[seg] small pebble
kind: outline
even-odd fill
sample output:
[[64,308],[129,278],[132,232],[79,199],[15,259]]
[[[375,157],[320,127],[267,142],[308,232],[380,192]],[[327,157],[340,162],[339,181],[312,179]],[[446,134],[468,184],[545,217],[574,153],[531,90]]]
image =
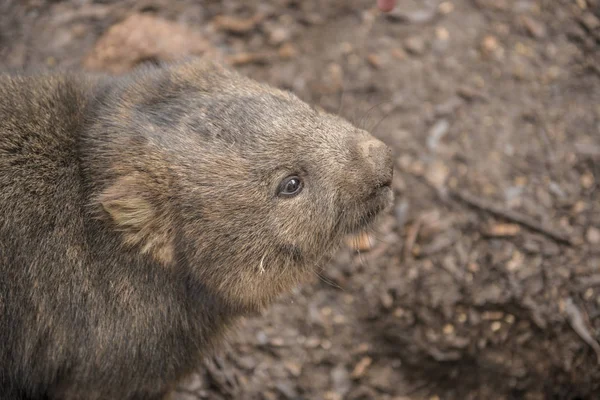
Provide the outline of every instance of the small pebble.
[[369,351],[371,348],[370,344],[368,343],[363,342],[358,345],[355,350],[354,353],[359,354],[365,353]]
[[75,37],[79,38],[83,37],[87,33],[88,29],[85,24],[81,23],[74,24],[71,30],[72,32]]
[[443,14],[448,14],[452,12],[453,11],[455,7],[453,3],[449,1],[445,1],[441,3],[440,3],[438,7],[438,10]]
[[499,44],[497,38],[494,36],[490,35],[486,35],[483,39],[481,43],[481,48],[484,53],[490,54],[494,52],[499,48]]
[[591,173],[587,172],[580,177],[580,182],[582,186],[586,189],[589,189],[594,185],[595,181],[594,177]]
[[418,36],[413,36],[406,39],[405,44],[405,49],[410,53],[414,55],[420,55],[424,53],[425,49],[425,42],[423,38]]
[[376,54],[370,54],[367,56],[367,60],[372,67],[376,68],[380,68],[382,64],[381,58]]
[[586,239],[590,244],[595,245],[600,244],[600,231],[599,229],[594,227],[589,227],[586,234]]
[[546,28],[543,24],[536,20],[527,16],[523,16],[522,21],[525,28],[530,35],[535,38],[542,38],[546,36]]
[[393,48],[391,51],[391,56],[398,60],[404,60],[406,57],[406,52],[401,48]]
[[289,43],[284,43],[279,49],[278,53],[280,58],[287,60],[294,58],[297,54],[297,50],[295,46],[293,44]]
[[324,400],[342,400],[343,396],[341,394],[331,391],[327,391],[324,395]]
[[336,392],[343,396],[350,390],[351,384],[349,377],[348,371],[346,369],[343,364],[335,367],[331,372],[331,379]]
[[308,348],[314,348],[318,347],[321,343],[320,339],[316,337],[310,337],[312,338],[308,338],[305,342],[305,346]]
[[259,331],[256,335],[257,342],[261,345],[264,345],[268,343],[268,338],[266,334],[262,331]]
[[430,150],[436,150],[441,140],[447,133],[450,127],[450,123],[445,119],[441,119],[434,124],[429,131],[427,142],[427,145]]
[[302,369],[302,365],[294,362],[292,361],[283,362],[286,369],[292,376],[297,377],[301,375]]
[[437,27],[435,30],[435,32],[437,39],[444,41],[448,40],[449,38],[449,33],[447,29],[443,27]]
[[395,21],[414,24],[421,24],[426,23],[432,20],[435,16],[436,12],[434,8],[428,9],[422,9],[411,11],[406,11],[401,8],[403,7],[396,7],[394,10],[386,15],[390,20]]
[[597,29],[600,28],[600,19],[598,18],[593,14],[588,12],[589,13],[584,13],[581,18],[581,19],[583,23],[588,29],[592,31]]
[[297,398],[298,396],[297,392],[290,382],[278,382],[275,386],[278,391],[287,399],[292,400]]
[[455,327],[451,324],[446,324],[443,328],[443,333],[446,335],[450,335],[454,334],[455,330]]
[[380,298],[382,306],[386,309],[390,309],[392,307],[393,303],[394,302],[392,297],[387,290],[381,296]]
[[340,49],[342,53],[342,54],[347,55],[353,52],[354,50],[352,44],[348,42],[344,42],[340,44]]
[[290,31],[282,27],[277,27],[275,28],[269,32],[269,43],[273,45],[278,45],[290,39]]
[[507,270],[511,271],[515,271],[523,266],[524,262],[524,256],[521,252],[517,251],[515,251],[512,257],[508,262],[506,266]]

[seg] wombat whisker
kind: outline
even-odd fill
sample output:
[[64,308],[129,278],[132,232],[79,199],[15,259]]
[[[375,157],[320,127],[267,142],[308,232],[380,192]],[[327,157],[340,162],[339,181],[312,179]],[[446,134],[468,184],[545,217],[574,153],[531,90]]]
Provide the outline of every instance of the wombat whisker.
[[360,107],[357,103],[353,108],[351,114],[348,118],[349,122],[350,122],[357,127],[359,127],[358,120],[358,111]]
[[381,232],[374,228],[370,228],[369,231],[370,235],[376,240],[381,243],[385,243],[389,244],[390,242],[382,236],[385,236],[385,234]]
[[369,232],[371,238],[379,243],[387,243],[384,239],[372,232]]
[[365,121],[372,111],[389,101],[386,100],[376,104],[368,109],[362,116],[359,123],[358,124],[359,128],[364,129],[365,129],[366,126]]
[[351,111],[349,116],[347,118],[354,126],[359,127],[358,121],[359,117],[359,112],[360,106],[357,104],[355,104]]
[[376,132],[376,131],[379,126],[386,118],[392,114],[392,112],[389,112],[383,116],[375,125],[374,127],[368,130],[368,131],[372,133]]
[[361,116],[359,121],[358,126],[361,129],[365,129],[366,125],[367,118],[369,117],[371,112],[382,104],[383,103],[378,103],[373,106],[369,107]]
[[357,250],[358,257],[359,263],[362,267],[364,267],[368,268],[369,266],[363,254],[364,253],[359,250]]
[[326,284],[337,289],[344,291],[344,289],[334,282],[328,279],[321,275],[318,271],[314,270],[313,269],[313,273],[322,281]]

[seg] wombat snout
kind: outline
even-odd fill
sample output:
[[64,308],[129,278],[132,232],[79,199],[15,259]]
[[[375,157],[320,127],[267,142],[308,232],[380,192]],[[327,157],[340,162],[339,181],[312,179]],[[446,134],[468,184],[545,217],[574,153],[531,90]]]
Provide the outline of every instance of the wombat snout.
[[373,189],[374,191],[383,187],[390,187],[392,183],[393,173],[393,156],[391,148],[381,141],[372,137],[358,143],[359,150],[362,157],[369,166],[371,168],[368,168],[370,176],[367,181],[374,185]]

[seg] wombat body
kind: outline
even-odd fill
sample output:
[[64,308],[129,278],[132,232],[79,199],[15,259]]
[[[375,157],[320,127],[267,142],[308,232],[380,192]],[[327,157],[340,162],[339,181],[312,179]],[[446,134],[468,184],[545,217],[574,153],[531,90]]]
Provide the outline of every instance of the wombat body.
[[391,201],[392,158],[386,145],[339,118],[315,110],[291,94],[263,85],[209,62],[194,60],[182,63],[142,69],[122,78],[69,73],[0,75],[0,325],[0,399],[162,399],[214,348],[236,316],[260,309],[302,280],[325,256],[332,253],[346,235],[366,227]]

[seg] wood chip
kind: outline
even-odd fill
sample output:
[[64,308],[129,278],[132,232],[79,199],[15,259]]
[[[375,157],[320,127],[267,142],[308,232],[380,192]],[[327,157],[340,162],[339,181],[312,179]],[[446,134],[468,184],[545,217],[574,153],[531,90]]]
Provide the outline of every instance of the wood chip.
[[351,375],[352,379],[357,379],[363,376],[365,373],[367,369],[372,363],[372,359],[369,357],[364,357],[358,362],[353,370]]
[[498,237],[512,237],[517,235],[521,230],[520,226],[516,224],[506,223],[496,223],[489,227],[485,233],[489,236]]
[[234,66],[250,64],[264,64],[268,62],[271,56],[270,52],[243,52],[228,57],[227,60],[228,63]]
[[232,16],[224,15],[220,15],[214,18],[213,21],[217,29],[229,32],[238,34],[242,34],[247,33],[254,29],[264,18],[264,14],[258,13],[253,16],[249,18],[243,18]]

